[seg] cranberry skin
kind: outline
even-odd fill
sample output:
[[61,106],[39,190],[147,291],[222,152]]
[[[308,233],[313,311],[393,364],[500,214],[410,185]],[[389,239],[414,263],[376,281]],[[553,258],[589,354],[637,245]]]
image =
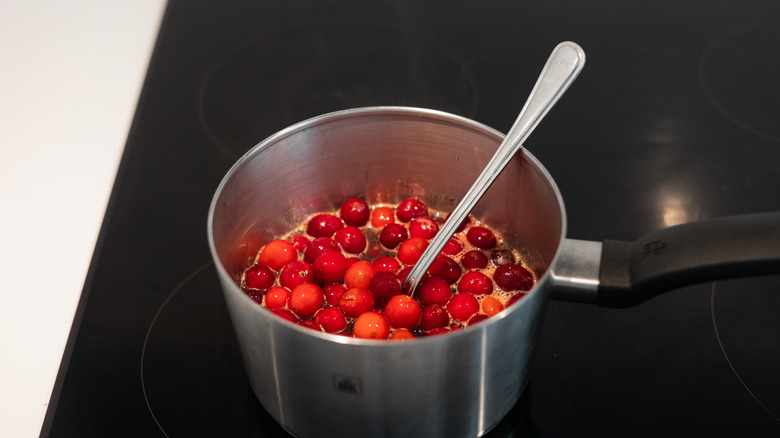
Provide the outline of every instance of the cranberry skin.
[[427,247],[429,243],[426,239],[415,237],[411,237],[401,243],[401,244],[398,250],[397,257],[403,263],[407,265],[412,265],[417,262]]
[[380,271],[375,274],[372,279],[370,285],[370,290],[373,294],[376,305],[383,305],[389,301],[393,297],[402,293],[402,283],[398,276],[391,272],[385,271]]
[[442,305],[432,305],[424,308],[421,313],[421,317],[419,325],[422,330],[429,331],[442,327],[448,326],[450,322],[450,316]]
[[493,290],[493,284],[490,278],[486,275],[480,272],[474,271],[470,271],[463,275],[459,282],[457,288],[459,292],[464,292],[470,294],[477,295],[490,294]]
[[534,283],[533,276],[528,270],[521,266],[513,263],[510,263],[499,266],[494,273],[494,279],[499,288],[505,291],[528,291],[533,287]]
[[332,284],[323,286],[323,292],[325,296],[326,303],[331,306],[336,306],[341,296],[347,289],[344,285],[340,284]]
[[307,225],[307,233],[314,237],[331,237],[335,232],[344,227],[344,224],[340,218],[334,215],[326,213],[316,215],[310,219]]
[[404,329],[398,329],[393,331],[389,338],[391,340],[402,341],[409,340],[413,340],[417,338],[414,335],[410,330]]
[[449,301],[452,296],[452,292],[450,286],[447,281],[440,277],[432,277],[422,281],[419,287],[418,297],[422,306],[430,306],[435,304],[440,305],[444,305]]
[[435,236],[439,229],[438,225],[433,219],[428,216],[419,216],[413,218],[409,223],[409,235],[412,237],[419,237],[430,240]]
[[265,295],[265,299],[264,303],[265,307],[272,310],[275,309],[284,308],[287,304],[291,291],[284,287],[279,286],[275,286],[268,290]]
[[485,320],[489,318],[489,316],[481,314],[477,314],[475,315],[469,319],[467,325],[471,325],[476,324]]
[[427,273],[433,276],[440,277],[447,281],[448,284],[454,284],[461,277],[462,271],[457,262],[446,256],[440,255],[432,262]]
[[467,252],[462,256],[461,260],[461,264],[467,269],[483,269],[487,267],[488,262],[488,258],[482,251],[478,250],[472,250]]
[[514,295],[507,301],[506,307],[508,307],[519,301],[527,295],[526,293],[518,293]]
[[379,237],[380,244],[389,249],[394,249],[409,237],[407,230],[403,225],[395,223],[390,223],[382,228]]
[[354,335],[356,338],[367,339],[388,339],[390,332],[390,326],[385,316],[376,312],[370,311],[364,313],[357,317],[354,326]]
[[348,317],[355,318],[366,312],[371,311],[374,307],[374,300],[373,296],[369,290],[361,288],[350,288],[339,297],[338,308]]
[[337,242],[328,237],[319,237],[314,239],[304,251],[304,262],[313,263],[322,253],[329,251],[336,251],[340,252],[340,248]]
[[466,293],[459,293],[461,294],[454,295],[447,304],[446,309],[450,316],[457,321],[466,322],[479,311],[479,302],[472,294]]
[[276,315],[293,323],[298,323],[299,321],[297,317],[296,317],[294,313],[287,309],[274,309],[270,310],[272,313]]
[[348,268],[346,257],[340,252],[328,251],[319,256],[313,263],[314,277],[317,282],[325,284],[338,282],[342,280]]
[[366,225],[370,217],[370,209],[367,203],[363,199],[357,198],[352,198],[342,204],[339,215],[346,225],[351,226],[360,227]]
[[261,265],[254,265],[245,271],[244,278],[247,288],[259,290],[265,290],[271,287],[274,283],[276,279],[276,275],[271,268]]
[[263,300],[263,293],[262,291],[249,289],[245,291],[246,295],[254,301],[259,304],[262,304]]
[[459,254],[464,248],[463,244],[460,240],[455,237],[451,237],[448,241],[443,248],[442,253],[446,254],[451,256]]
[[305,319],[298,322],[298,325],[307,328],[318,331],[321,331],[321,326],[311,319]]
[[377,267],[378,270],[383,271],[396,272],[402,267],[399,261],[393,257],[387,256],[382,256],[378,258],[372,263]]
[[326,333],[340,333],[346,326],[346,319],[340,310],[335,307],[329,307],[319,310],[317,313],[314,320]]
[[289,307],[299,318],[307,318],[313,316],[324,305],[325,301],[323,293],[320,287],[312,283],[305,283],[295,287],[291,292],[288,302]]
[[492,231],[486,228],[477,226],[472,226],[467,232],[466,238],[470,243],[478,248],[485,250],[486,249],[490,249],[496,246],[497,242],[496,238]]
[[432,330],[427,333],[427,336],[435,336],[448,333],[451,332],[451,329],[447,327],[440,327]]
[[311,241],[307,237],[302,235],[292,237],[292,243],[298,252],[302,254],[309,245]]
[[395,221],[395,216],[392,208],[388,207],[375,207],[371,212],[371,226],[375,228],[381,228]]
[[282,286],[291,290],[297,286],[304,283],[310,283],[314,282],[314,269],[311,264],[303,261],[294,261],[287,264],[281,271],[279,275],[279,281]]
[[297,259],[297,251],[292,243],[279,239],[270,242],[259,252],[257,263],[266,266],[278,272],[283,266],[292,261]]
[[384,309],[384,313],[388,321],[393,328],[398,328],[413,329],[418,325],[421,315],[421,310],[420,306],[416,300],[407,295],[394,295],[387,303]]
[[498,249],[491,251],[491,260],[494,266],[499,266],[510,263],[515,263],[515,258],[511,251],[504,249]]
[[356,262],[349,267],[346,272],[344,278],[345,285],[349,288],[356,288],[369,289],[372,279],[380,271],[372,264],[364,260]]
[[341,247],[344,251],[350,254],[358,254],[364,251],[367,245],[367,240],[365,235],[359,228],[352,226],[348,226],[337,231],[333,237],[333,238]]
[[405,223],[411,221],[413,218],[421,216],[428,216],[428,211],[426,205],[422,202],[416,199],[405,199],[396,207],[396,215],[399,221]]

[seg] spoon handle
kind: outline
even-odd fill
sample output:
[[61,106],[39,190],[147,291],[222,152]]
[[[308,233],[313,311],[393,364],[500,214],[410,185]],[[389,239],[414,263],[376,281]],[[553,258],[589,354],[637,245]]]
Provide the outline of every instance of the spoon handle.
[[559,99],[581,71],[585,61],[585,54],[579,46],[572,42],[563,42],[556,47],[547,61],[529,97],[510,131],[480,175],[453,211],[412,269],[404,282],[404,288],[411,295],[421,279],[457,228],[508,163],[519,150],[524,142],[539,122]]

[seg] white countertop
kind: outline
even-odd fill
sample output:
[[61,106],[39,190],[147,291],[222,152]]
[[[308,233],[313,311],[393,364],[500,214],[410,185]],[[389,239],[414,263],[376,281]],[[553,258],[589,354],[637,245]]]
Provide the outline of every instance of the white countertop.
[[83,285],[164,10],[165,0],[140,0],[117,2],[90,0],[33,0],[4,2],[0,16],[0,206],[0,271],[2,302],[0,309],[0,437],[38,437]]

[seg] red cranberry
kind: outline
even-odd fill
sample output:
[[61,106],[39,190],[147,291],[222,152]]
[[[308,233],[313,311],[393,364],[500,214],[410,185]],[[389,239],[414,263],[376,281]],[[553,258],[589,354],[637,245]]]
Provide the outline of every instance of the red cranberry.
[[464,248],[463,244],[457,237],[451,237],[442,249],[442,253],[449,255],[456,255],[460,253]]
[[500,266],[509,263],[515,263],[515,258],[511,251],[504,249],[497,249],[492,251],[491,252],[491,259],[492,263],[496,266]]
[[347,289],[344,285],[340,284],[331,284],[323,286],[323,291],[327,304],[331,306],[336,306],[341,296]]
[[289,307],[299,318],[307,318],[312,316],[325,304],[324,296],[320,287],[312,283],[305,283],[295,287],[291,292],[288,302]]
[[457,262],[446,256],[440,255],[432,262],[427,274],[440,277],[447,281],[448,284],[453,284],[458,281],[462,273],[461,269]]
[[475,314],[479,311],[479,302],[472,294],[466,293],[461,293],[453,296],[448,303],[446,309],[450,316],[457,321],[466,322]]
[[268,290],[265,295],[265,299],[264,303],[266,308],[273,309],[284,308],[287,304],[290,294],[290,290],[284,287],[279,286],[275,286]]
[[355,318],[366,312],[371,311],[374,307],[374,300],[373,296],[369,290],[361,288],[350,288],[339,297],[338,307],[346,316]]
[[532,274],[526,269],[519,265],[510,263],[499,266],[494,273],[494,278],[499,288],[506,291],[529,291],[533,286],[534,282]]
[[311,242],[304,252],[304,261],[311,263],[318,257],[325,252],[330,251],[340,251],[340,248],[337,242],[328,237],[318,237]]
[[418,298],[423,306],[429,306],[435,304],[444,305],[448,302],[452,295],[452,292],[450,286],[447,281],[440,277],[432,277],[422,281],[420,285]]
[[389,256],[381,256],[372,263],[381,271],[397,272],[401,267],[401,265],[399,261],[393,257]]
[[272,313],[276,315],[293,323],[297,324],[299,320],[298,319],[296,315],[294,313],[287,309],[281,308],[283,309],[274,309],[270,310]]
[[437,328],[449,326],[450,321],[450,317],[446,310],[440,305],[432,305],[424,308],[421,313],[421,317],[419,325],[422,330],[426,331],[430,331]]
[[315,322],[314,320],[310,319],[305,319],[298,322],[298,325],[307,328],[318,331],[322,331],[320,325]]
[[280,270],[283,266],[292,261],[297,259],[297,251],[292,243],[279,239],[270,242],[261,250],[258,256],[258,264],[266,266],[276,271]]
[[349,226],[361,227],[367,224],[370,217],[370,209],[367,203],[363,199],[357,198],[352,198],[343,203],[340,209],[340,218]]
[[342,280],[347,270],[347,262],[346,258],[341,252],[331,251],[327,251],[317,258],[312,265],[314,270],[314,277],[317,282],[325,284],[338,282]]
[[370,290],[373,294],[375,303],[379,305],[383,305],[389,301],[394,296],[402,293],[402,283],[396,274],[386,271],[380,271],[375,274],[372,279],[370,285]]
[[421,308],[417,301],[407,295],[394,295],[387,303],[384,309],[384,313],[388,321],[393,328],[400,328],[411,329],[417,326],[421,316]]
[[249,289],[245,291],[246,295],[250,298],[257,303],[262,305],[263,301],[263,293],[262,291]]
[[405,199],[396,207],[396,213],[398,220],[405,223],[411,221],[413,218],[421,216],[428,216],[428,210],[424,203],[416,199]]
[[435,221],[428,216],[419,216],[413,218],[409,223],[409,235],[413,237],[419,237],[430,240],[435,236],[439,229],[439,228]]
[[467,269],[483,269],[487,267],[488,259],[486,255],[482,251],[478,250],[472,250],[467,252],[462,256],[461,260],[461,264]]
[[526,293],[518,293],[514,295],[507,301],[506,307],[508,307],[513,304],[519,301],[527,295]]
[[314,280],[314,270],[311,264],[303,261],[294,261],[287,264],[282,270],[279,275],[279,281],[282,286],[291,290],[297,286],[304,283],[312,283]]
[[393,331],[389,338],[391,340],[403,341],[408,340],[412,340],[416,338],[413,333],[409,330],[405,329],[398,329]]
[[326,307],[317,312],[314,320],[325,332],[332,333],[340,333],[346,326],[346,319],[340,310],[335,307]]
[[486,315],[481,314],[477,314],[475,315],[469,319],[467,325],[471,325],[476,324],[490,318]]
[[337,231],[333,238],[341,247],[346,252],[350,254],[359,254],[367,247],[367,240],[365,235],[359,228],[352,226],[348,226]]
[[357,317],[354,326],[354,335],[356,338],[369,339],[388,339],[390,332],[390,326],[385,316],[379,313],[371,311],[368,311]]
[[427,336],[433,336],[445,334],[451,332],[451,329],[447,327],[440,327],[432,330],[427,333]]
[[314,237],[331,237],[335,232],[344,227],[344,224],[340,218],[334,215],[326,213],[314,215],[307,224],[307,233]]
[[467,240],[473,245],[481,249],[490,249],[496,246],[497,242],[496,238],[492,231],[486,228],[477,226],[472,226],[467,233]]
[[395,221],[395,217],[393,209],[389,207],[375,207],[371,212],[371,226],[375,228],[381,228]]
[[480,272],[474,271],[470,271],[463,275],[458,284],[457,288],[459,292],[464,292],[470,294],[477,295],[490,294],[493,289],[493,284],[490,278],[486,275]]
[[295,248],[299,253],[303,253],[310,243],[310,240],[306,236],[300,235],[292,237],[292,243]]
[[276,274],[268,267],[260,265],[254,265],[245,271],[245,284],[249,289],[265,290],[271,287],[274,283],[276,279]]
[[395,223],[390,223],[382,228],[379,237],[380,244],[389,249],[394,249],[401,243],[408,238],[408,233],[406,229],[403,225]]
[[369,289],[372,278],[380,271],[372,264],[364,260],[356,262],[349,267],[346,272],[344,278],[344,284],[349,288],[356,288]]
[[504,305],[497,299],[491,296],[483,298],[481,305],[482,312],[487,316],[493,316],[498,313],[504,310]]
[[398,250],[397,257],[403,263],[407,265],[412,265],[417,262],[427,247],[429,242],[425,239],[417,237],[411,237],[401,243],[401,244]]

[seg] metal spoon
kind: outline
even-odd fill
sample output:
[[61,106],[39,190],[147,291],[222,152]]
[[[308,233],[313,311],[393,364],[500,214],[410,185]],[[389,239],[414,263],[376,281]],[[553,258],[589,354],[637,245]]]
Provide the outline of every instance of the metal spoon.
[[519,151],[523,143],[541,120],[569,87],[584,66],[585,58],[584,51],[574,42],[563,42],[555,48],[545,65],[528,99],[511,129],[485,168],[432,240],[405,280],[403,289],[412,294],[422,277],[461,223],[515,154]]

